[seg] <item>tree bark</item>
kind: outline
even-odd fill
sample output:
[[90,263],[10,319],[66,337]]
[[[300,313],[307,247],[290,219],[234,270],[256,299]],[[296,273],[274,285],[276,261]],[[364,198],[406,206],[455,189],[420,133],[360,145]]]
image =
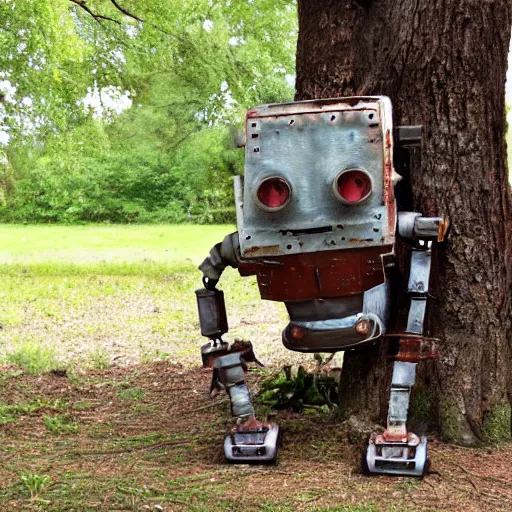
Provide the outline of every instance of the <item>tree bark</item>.
[[[451,235],[445,246],[435,248],[427,328],[430,334],[442,340],[442,358],[434,363],[420,364],[421,409],[434,420],[446,439],[466,444],[506,437],[511,435],[512,360],[512,204],[506,161],[505,128],[505,81],[511,22],[511,6],[509,0],[359,0],[299,0],[299,35],[297,49],[297,100],[355,95],[387,95],[392,99],[394,124],[422,124],[424,128],[421,158],[417,158],[408,178],[412,192],[408,207],[429,216],[449,215],[452,225]],[[343,407],[348,411],[380,422],[387,411],[389,371],[385,347],[381,346],[376,353],[346,353],[342,376]]]

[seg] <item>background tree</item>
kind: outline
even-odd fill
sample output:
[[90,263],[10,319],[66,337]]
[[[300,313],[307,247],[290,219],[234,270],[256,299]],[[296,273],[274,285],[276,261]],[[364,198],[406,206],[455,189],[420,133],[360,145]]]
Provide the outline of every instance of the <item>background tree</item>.
[[[451,236],[445,247],[435,251],[430,308],[430,333],[443,340],[441,361],[423,366],[422,386],[415,390],[413,408],[437,424],[447,439],[463,443],[510,438],[510,406],[512,395],[512,202],[507,177],[505,133],[505,78],[511,26],[511,6],[508,0],[458,0],[399,2],[391,0],[321,0],[314,2],[299,0],[299,36],[297,50],[297,99],[376,94],[388,95],[392,99],[395,124],[421,124],[425,127],[423,145],[408,180],[412,189],[411,201],[401,207],[431,215],[448,215],[452,222]],[[382,421],[388,398],[385,376],[390,374],[383,347],[377,353],[367,354],[346,353],[342,375],[342,403],[346,411]]]
[[125,222],[188,220],[202,222],[233,220],[230,175],[241,171],[241,157],[229,149],[229,126],[240,122],[248,105],[290,99],[294,94],[286,75],[293,72],[296,15],[293,0],[243,2],[192,0],[9,0],[0,3],[0,171],[0,218],[9,221],[50,222],[104,221]]

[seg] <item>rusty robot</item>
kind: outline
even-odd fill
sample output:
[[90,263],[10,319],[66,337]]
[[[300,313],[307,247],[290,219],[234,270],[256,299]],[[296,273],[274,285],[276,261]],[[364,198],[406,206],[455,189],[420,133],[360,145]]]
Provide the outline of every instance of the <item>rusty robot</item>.
[[[449,221],[442,217],[424,217],[420,213],[397,211],[394,187],[400,179],[392,151],[421,144],[421,126],[393,127],[391,100],[385,96],[340,98],[264,105],[248,110],[245,123],[245,173],[234,178],[237,230],[212,248],[209,255],[200,266],[204,287],[196,291],[201,331],[210,340],[201,348],[203,364],[213,367],[212,388],[223,387],[228,392],[236,425],[225,435],[224,450],[226,460],[235,463],[262,463],[276,461],[279,427],[273,422],[257,420],[245,380],[246,361],[256,359],[249,343],[228,343],[221,338],[228,330],[223,292],[215,287],[226,265],[237,268],[241,276],[256,275],[261,299],[284,302],[291,320],[281,333],[285,348],[302,352],[331,352],[364,349],[386,336],[396,339],[387,426],[383,434],[371,436],[364,463],[370,473],[385,473],[422,476],[427,469],[427,439],[406,430],[409,400],[418,360],[435,356],[431,340],[422,336],[428,293],[432,243],[444,241]],[[390,308],[393,298],[390,285],[397,235],[412,245],[408,291],[410,303],[407,327],[404,332],[391,335],[388,331]]]

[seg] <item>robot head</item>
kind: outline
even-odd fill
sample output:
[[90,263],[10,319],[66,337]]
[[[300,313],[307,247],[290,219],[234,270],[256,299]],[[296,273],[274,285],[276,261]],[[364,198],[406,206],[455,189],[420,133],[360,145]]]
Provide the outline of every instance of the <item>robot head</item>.
[[391,102],[388,97],[355,97],[348,98],[265,105],[248,110],[246,118],[245,176],[235,180],[235,194],[241,258],[257,258],[335,250],[394,245],[396,214],[393,186]]

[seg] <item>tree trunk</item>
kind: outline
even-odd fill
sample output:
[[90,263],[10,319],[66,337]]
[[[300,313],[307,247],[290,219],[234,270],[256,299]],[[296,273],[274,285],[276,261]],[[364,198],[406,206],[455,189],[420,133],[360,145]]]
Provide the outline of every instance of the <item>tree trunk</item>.
[[[453,225],[447,245],[434,248],[428,327],[429,334],[442,340],[442,358],[435,363],[421,364],[420,383],[412,409],[433,419],[446,439],[467,444],[509,438],[511,434],[512,363],[512,204],[507,174],[505,139],[505,80],[511,21],[511,6],[507,0],[416,0],[409,2],[390,0],[318,0],[314,2],[299,0],[299,35],[297,53],[297,99],[383,94],[391,97],[395,124],[422,124],[424,128],[421,160],[417,158],[408,178],[412,191],[408,207],[429,216],[448,215]],[[384,346],[376,353],[346,353],[342,376],[342,406],[354,413],[381,422],[387,408],[389,375]]]

